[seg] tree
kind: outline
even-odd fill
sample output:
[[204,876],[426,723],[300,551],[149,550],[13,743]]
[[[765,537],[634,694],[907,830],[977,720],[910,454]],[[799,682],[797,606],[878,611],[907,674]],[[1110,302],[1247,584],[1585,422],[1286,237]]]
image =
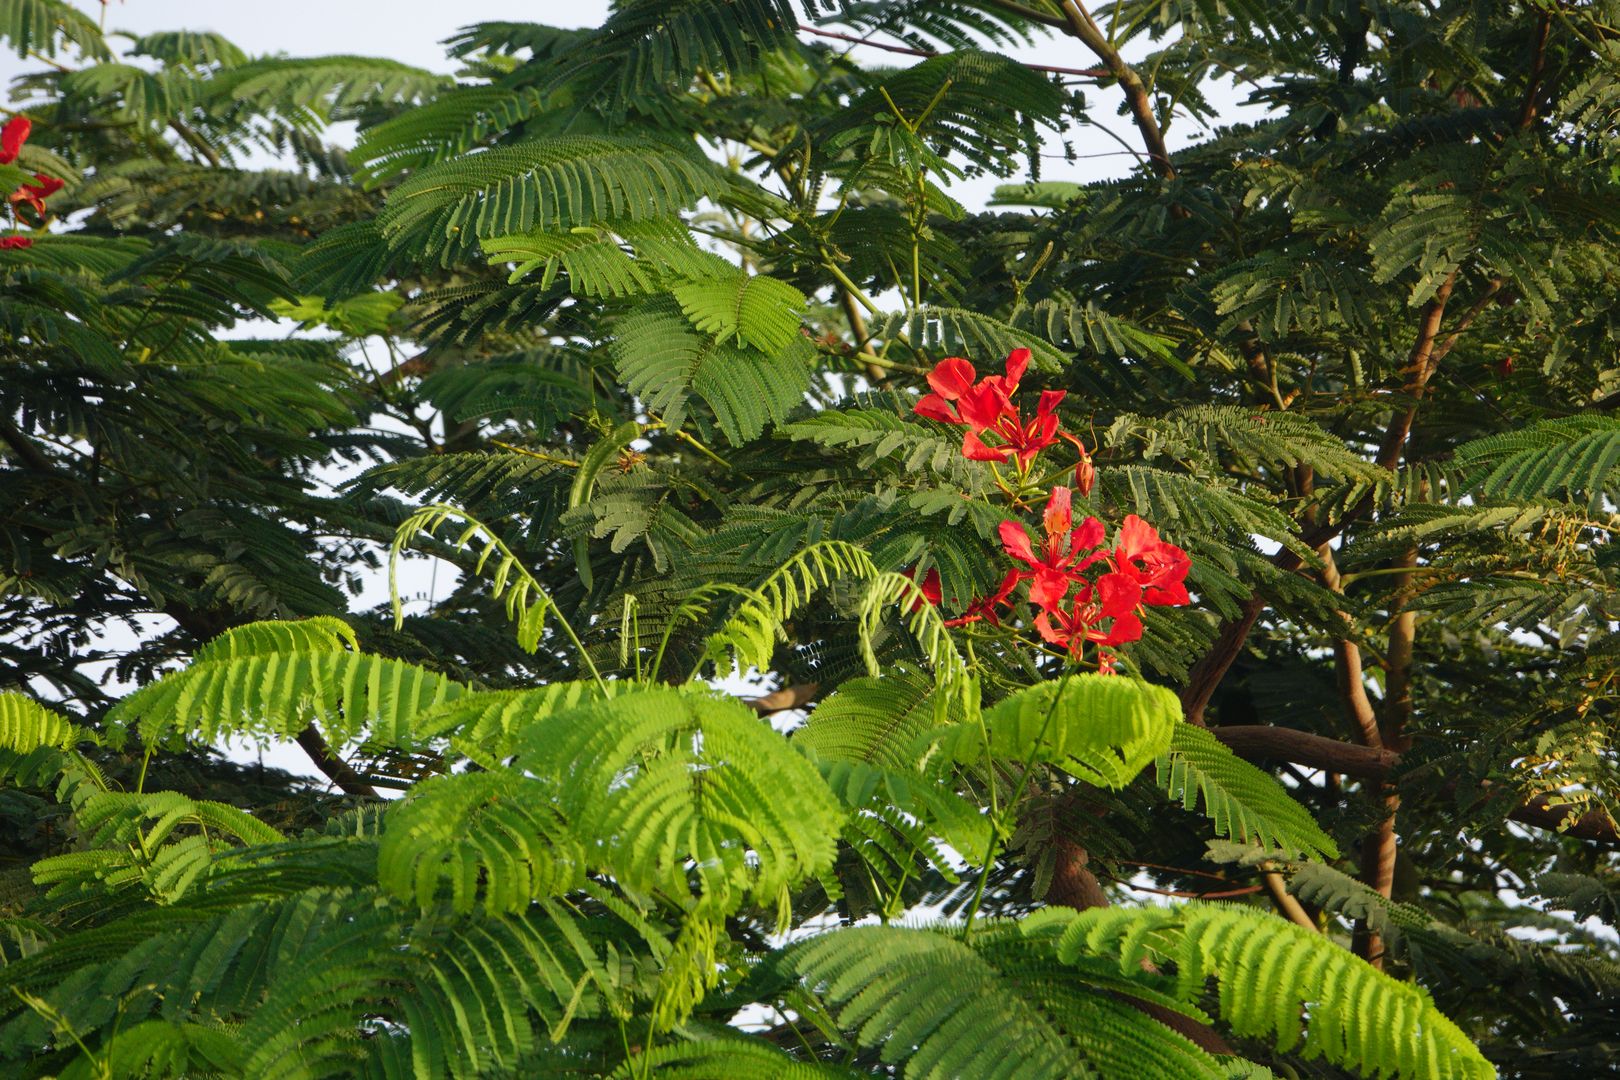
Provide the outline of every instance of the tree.
[[[1148,5],[632,0],[593,31],[486,22],[450,40],[454,80],[367,58],[255,58],[210,34],[115,38],[59,0],[0,0],[0,36],[46,68],[21,80],[1,174],[15,226],[1,255],[0,508],[11,633],[1,654],[0,745],[14,865],[0,1003],[0,1055],[25,1075],[1265,1075],[1548,1076],[1608,1069],[1617,986],[1613,659],[1615,153],[1615,5]],[[1140,162],[1127,177],[1087,186],[1040,179],[1040,149],[1120,109]],[[351,611],[343,590],[382,563],[422,552],[460,571],[432,612]],[[208,756],[223,734],[299,739],[342,791],[330,797]],[[1234,76],[1266,113],[1170,151],[1169,123],[1215,123],[1207,84]],[[165,619],[117,660],[127,696],[86,675],[109,622]],[[306,333],[274,342],[216,336],[246,316],[298,319]],[[984,173],[1005,178],[993,212],[968,212],[951,184]],[[1041,33],[1073,42],[1074,65],[1040,70],[1018,56]],[[753,670],[779,688],[740,704],[711,683]],[[848,38],[912,54],[903,69],[857,65]],[[237,167],[250,148],[281,154],[286,172]],[[320,142],[336,120],[359,121],[348,151]]]

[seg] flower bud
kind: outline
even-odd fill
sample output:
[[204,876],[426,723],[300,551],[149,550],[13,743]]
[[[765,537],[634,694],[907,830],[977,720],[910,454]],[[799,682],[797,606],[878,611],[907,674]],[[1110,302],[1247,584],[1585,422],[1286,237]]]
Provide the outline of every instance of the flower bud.
[[1088,455],[1083,455],[1077,464],[1075,470],[1075,487],[1083,497],[1088,497],[1094,485],[1095,479],[1095,469]]

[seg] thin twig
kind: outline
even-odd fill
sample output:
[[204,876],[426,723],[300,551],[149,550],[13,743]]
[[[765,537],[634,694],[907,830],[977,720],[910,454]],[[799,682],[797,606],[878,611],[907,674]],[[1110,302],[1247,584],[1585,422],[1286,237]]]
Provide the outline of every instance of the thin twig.
[[[839,40],[898,54],[927,58],[932,58],[943,54],[934,51],[914,48],[881,42],[800,24],[799,31],[817,36]],[[1095,79],[1110,77],[1110,72],[1104,68],[1073,68],[1020,62],[1024,67],[1041,72]]]

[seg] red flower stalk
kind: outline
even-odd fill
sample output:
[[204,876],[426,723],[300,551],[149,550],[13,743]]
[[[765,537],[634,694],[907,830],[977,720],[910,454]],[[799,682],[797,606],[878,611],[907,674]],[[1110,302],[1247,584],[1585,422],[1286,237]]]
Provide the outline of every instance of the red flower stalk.
[[1153,606],[1180,606],[1191,602],[1184,581],[1191,564],[1188,554],[1177,546],[1161,540],[1153,526],[1133,513],[1124,519],[1110,561],[1116,574],[1130,581],[1140,590],[1141,602]]
[[1003,521],[998,528],[1004,549],[1008,555],[1026,564],[1029,570],[1015,571],[1020,579],[1031,579],[1031,601],[1043,608],[1052,608],[1060,603],[1072,582],[1080,580],[1079,573],[1102,556],[1094,555],[1080,560],[1081,553],[1091,551],[1102,544],[1105,530],[1098,519],[1089,516],[1077,529],[1072,526],[1072,494],[1069,488],[1059,486],[1052,490],[1043,517],[1044,540],[1039,553],[1034,550],[1031,540],[1022,523],[1012,520]]
[[31,120],[22,116],[15,116],[0,128],[0,164],[11,164],[16,160],[31,131]]

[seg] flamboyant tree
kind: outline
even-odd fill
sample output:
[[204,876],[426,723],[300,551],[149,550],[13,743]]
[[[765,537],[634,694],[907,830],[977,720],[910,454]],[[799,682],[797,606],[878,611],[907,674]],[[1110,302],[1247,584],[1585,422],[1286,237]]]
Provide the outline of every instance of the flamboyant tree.
[[[8,859],[0,951],[0,1057],[10,1075],[113,1076],[1562,1076],[1610,1070],[1617,1000],[1614,529],[1620,445],[1614,280],[1620,261],[1620,3],[1081,4],[1078,0],[624,0],[598,29],[476,23],[449,41],[453,78],[369,57],[259,58],[211,33],[113,35],[63,0],[0,0],[0,39],[40,67],[16,81],[0,135],[0,614],[0,766]],[[1054,151],[1105,127],[1132,147],[1137,167],[1106,183],[1042,179]],[[298,741],[333,781],[322,790],[213,752],[235,735]],[[430,608],[356,605],[365,581],[420,556],[448,564]],[[1214,78],[1244,87],[1255,119],[1225,127],[1206,94]],[[1007,181],[986,213],[964,207],[957,182],[989,174]],[[1065,67],[1025,62],[1043,35],[1073,46]],[[907,67],[863,66],[851,41],[905,54]],[[768,679],[763,696],[727,696],[739,673]],[[1172,153],[1170,123],[1203,133]]]

